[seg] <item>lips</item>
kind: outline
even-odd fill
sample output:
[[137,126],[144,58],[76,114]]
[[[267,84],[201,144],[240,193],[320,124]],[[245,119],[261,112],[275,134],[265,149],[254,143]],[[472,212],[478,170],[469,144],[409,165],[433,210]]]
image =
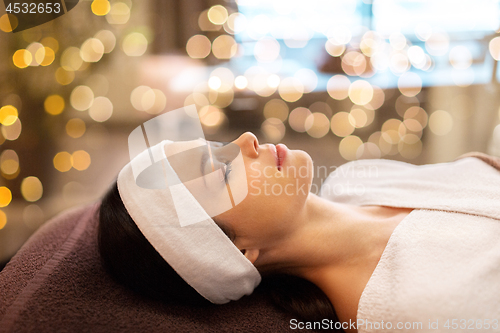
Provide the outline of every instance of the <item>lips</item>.
[[287,146],[283,144],[278,144],[277,146],[276,144],[277,166],[279,171],[281,171],[282,167],[283,164],[287,154],[288,150]]

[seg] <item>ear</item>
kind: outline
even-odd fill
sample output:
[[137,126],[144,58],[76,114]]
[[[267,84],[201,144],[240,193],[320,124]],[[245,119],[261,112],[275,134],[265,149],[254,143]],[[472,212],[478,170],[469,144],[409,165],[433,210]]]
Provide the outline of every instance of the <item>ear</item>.
[[246,258],[253,264],[254,264],[257,259],[259,255],[259,250],[257,249],[242,249],[241,251]]

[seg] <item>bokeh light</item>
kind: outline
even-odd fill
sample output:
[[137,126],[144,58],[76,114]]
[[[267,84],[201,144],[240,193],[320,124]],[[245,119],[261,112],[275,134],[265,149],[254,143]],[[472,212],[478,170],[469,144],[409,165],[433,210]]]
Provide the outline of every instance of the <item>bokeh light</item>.
[[266,137],[267,141],[271,142],[272,143],[276,143],[280,142],[283,137],[284,137],[286,129],[283,123],[280,119],[274,118],[268,118],[262,123],[261,128],[262,131]]
[[6,105],[0,108],[0,123],[5,126],[8,126],[13,124],[18,118],[18,110],[12,105]]
[[200,109],[199,114],[201,123],[205,126],[205,129],[211,133],[219,128],[227,118],[220,108],[212,105],[208,105]]
[[31,64],[32,60],[32,56],[30,52],[24,49],[20,49],[15,52],[13,56],[13,62],[16,67],[21,68],[25,68],[29,66]]
[[407,97],[411,97],[415,96],[421,92],[422,86],[422,81],[419,75],[415,73],[411,72],[407,72],[402,74],[398,80],[398,87],[401,93]]
[[211,7],[208,11],[207,15],[210,22],[216,25],[221,25],[225,23],[228,18],[228,12],[226,8],[224,6],[220,5],[216,5]]
[[74,88],[70,96],[70,103],[73,108],[79,111],[85,111],[91,107],[94,100],[94,95],[92,91],[88,86],[81,85]]
[[364,105],[368,103],[372,100],[373,96],[373,88],[370,83],[364,80],[358,80],[354,82],[349,86],[348,94],[351,101],[355,104],[360,105]]
[[112,31],[108,30],[101,30],[95,34],[93,37],[97,39],[103,44],[104,48],[104,53],[109,53],[113,51],[116,45],[116,37]]
[[283,123],[288,117],[289,112],[289,108],[288,106],[283,100],[279,99],[272,99],[265,104],[263,112],[264,116],[266,119],[271,118],[276,118],[282,121]]
[[90,62],[98,62],[102,57],[104,53],[104,46],[102,42],[98,39],[96,38],[88,38],[82,45],[80,51],[80,57],[81,57],[83,61]]
[[5,32],[11,32],[17,27],[18,23],[17,17],[15,15],[9,14],[3,14],[0,18],[0,30],[4,31]]
[[29,202],[35,202],[39,200],[42,196],[43,194],[43,187],[41,182],[37,177],[31,176],[29,177],[24,178],[21,184],[21,193],[25,200]]
[[332,117],[331,122],[331,131],[336,135],[340,137],[345,137],[353,133],[353,132],[355,128],[352,124],[350,120],[350,114],[347,112],[341,111],[339,112],[338,112]]
[[9,205],[12,199],[12,194],[9,188],[8,188],[4,186],[0,186],[0,207],[5,207]]
[[61,172],[66,172],[70,170],[72,166],[72,155],[65,151],[61,151],[63,152],[58,152],[53,159],[53,164],[56,169]]
[[1,133],[5,139],[12,141],[17,140],[21,133],[22,129],[21,121],[18,117],[12,124],[8,125],[3,125],[1,128]]
[[346,99],[349,95],[349,90],[351,83],[347,77],[343,75],[335,75],[328,80],[327,87],[327,92],[333,99],[340,100]]
[[7,222],[7,217],[5,213],[1,210],[0,211],[0,230],[4,228],[6,226]]
[[55,77],[57,82],[62,85],[67,85],[73,82],[74,78],[75,78],[75,74],[73,70],[67,70],[62,67],[60,67],[56,70],[55,75]]
[[206,36],[202,35],[193,35],[188,41],[186,45],[186,49],[187,53],[191,58],[198,59],[206,58],[210,54],[211,48],[211,42]]
[[61,67],[67,71],[76,71],[80,69],[82,67],[83,61],[80,55],[80,49],[75,47],[68,47],[62,54],[60,59]]
[[325,136],[329,132],[330,128],[330,121],[328,117],[323,113],[318,112],[314,112],[306,118],[305,125],[306,132],[313,138],[321,138]]
[[359,148],[363,143],[362,141],[359,137],[351,135],[344,138],[340,141],[339,148],[340,155],[345,159],[348,160],[355,160],[357,157],[357,153]]
[[279,43],[276,39],[268,37],[264,37],[255,43],[254,49],[253,53],[257,61],[260,62],[266,63],[275,61],[279,56],[280,54],[280,47]]
[[14,150],[10,149],[5,149],[0,155],[0,170],[4,178],[8,179],[12,179],[16,177],[19,173],[19,158],[17,154]]
[[129,21],[130,17],[130,10],[129,6],[125,3],[120,1],[117,1],[112,4],[108,14],[106,16],[106,20],[107,20],[109,24],[125,24]]
[[244,76],[240,75],[235,78],[235,80],[234,84],[236,88],[241,90],[246,88],[248,84],[248,80]]
[[83,150],[79,150],[74,152],[71,156],[71,159],[72,165],[76,170],[81,171],[85,170],[90,166],[91,162],[91,158],[89,154],[85,151]]
[[314,91],[317,86],[318,82],[318,78],[314,71],[310,69],[306,68],[300,68],[294,75],[294,77],[298,79],[303,84],[304,88],[304,93],[309,93],[313,91]]
[[306,130],[305,124],[306,120],[312,113],[309,109],[302,107],[298,107],[291,111],[289,115],[288,122],[291,128],[295,131],[301,133],[305,132]]
[[494,37],[489,43],[489,51],[491,55],[495,60],[499,61],[500,59],[500,37]]
[[85,123],[82,119],[76,118],[75,118],[68,120],[65,127],[66,131],[66,132],[70,137],[74,138],[78,138],[82,136],[85,132],[86,131],[86,127]]
[[142,33],[138,32],[132,32],[125,37],[122,43],[122,48],[125,54],[129,56],[133,56],[136,57],[141,56],[147,51],[148,43],[147,39]]
[[449,56],[450,65],[451,64],[454,68],[459,69],[465,69],[469,68],[472,64],[473,59],[472,55],[470,51],[466,46],[461,45],[453,47],[450,51]]
[[108,0],[94,0],[91,5],[91,9],[94,14],[98,16],[103,16],[107,14],[110,10],[110,4]]
[[44,108],[47,113],[51,115],[57,115],[63,112],[63,111],[65,107],[65,102],[63,98],[59,95],[55,94],[56,95],[51,95],[46,98],[44,102]]
[[212,52],[215,57],[219,59],[229,59],[234,56],[237,52],[238,46],[234,38],[228,35],[221,35],[214,40],[212,44]]
[[448,134],[452,130],[453,124],[453,119],[451,115],[447,111],[441,110],[436,110],[430,115],[429,120],[429,127],[432,132],[437,135],[442,136]]
[[103,122],[109,119],[113,112],[113,105],[108,98],[103,96],[99,96],[94,99],[92,105],[89,109],[89,116],[95,121],[99,122]]
[[294,102],[300,99],[303,95],[304,91],[304,87],[302,83],[297,78],[293,77],[289,77],[282,80],[279,87],[279,94],[282,99],[288,102]]

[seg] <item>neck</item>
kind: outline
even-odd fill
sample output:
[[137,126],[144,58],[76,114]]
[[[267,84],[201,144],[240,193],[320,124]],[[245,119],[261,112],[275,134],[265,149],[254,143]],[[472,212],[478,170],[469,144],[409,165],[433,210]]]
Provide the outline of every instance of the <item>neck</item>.
[[269,264],[279,262],[288,273],[310,279],[310,273],[325,267],[352,267],[364,262],[378,252],[378,245],[382,230],[379,223],[373,223],[378,217],[374,215],[375,211],[372,207],[362,207],[337,203],[325,200],[313,194],[309,194],[306,204],[302,212],[291,224],[290,232],[270,249],[267,249],[265,258],[269,260]]

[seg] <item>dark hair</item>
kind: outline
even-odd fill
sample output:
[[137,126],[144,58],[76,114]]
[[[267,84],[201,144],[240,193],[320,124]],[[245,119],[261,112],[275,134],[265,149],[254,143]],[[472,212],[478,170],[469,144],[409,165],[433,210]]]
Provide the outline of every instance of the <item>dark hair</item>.
[[[99,212],[98,244],[103,264],[105,268],[115,280],[137,292],[151,298],[163,301],[197,306],[212,304],[187,284],[161,256],[147,240],[138,228],[128,213],[120,196],[115,182],[109,191],[102,200]],[[333,307],[326,295],[314,284],[306,280],[290,275],[281,274],[275,275],[263,276],[263,280],[258,288],[271,296],[275,304],[287,311],[305,320],[318,321],[325,319],[338,320]]]

